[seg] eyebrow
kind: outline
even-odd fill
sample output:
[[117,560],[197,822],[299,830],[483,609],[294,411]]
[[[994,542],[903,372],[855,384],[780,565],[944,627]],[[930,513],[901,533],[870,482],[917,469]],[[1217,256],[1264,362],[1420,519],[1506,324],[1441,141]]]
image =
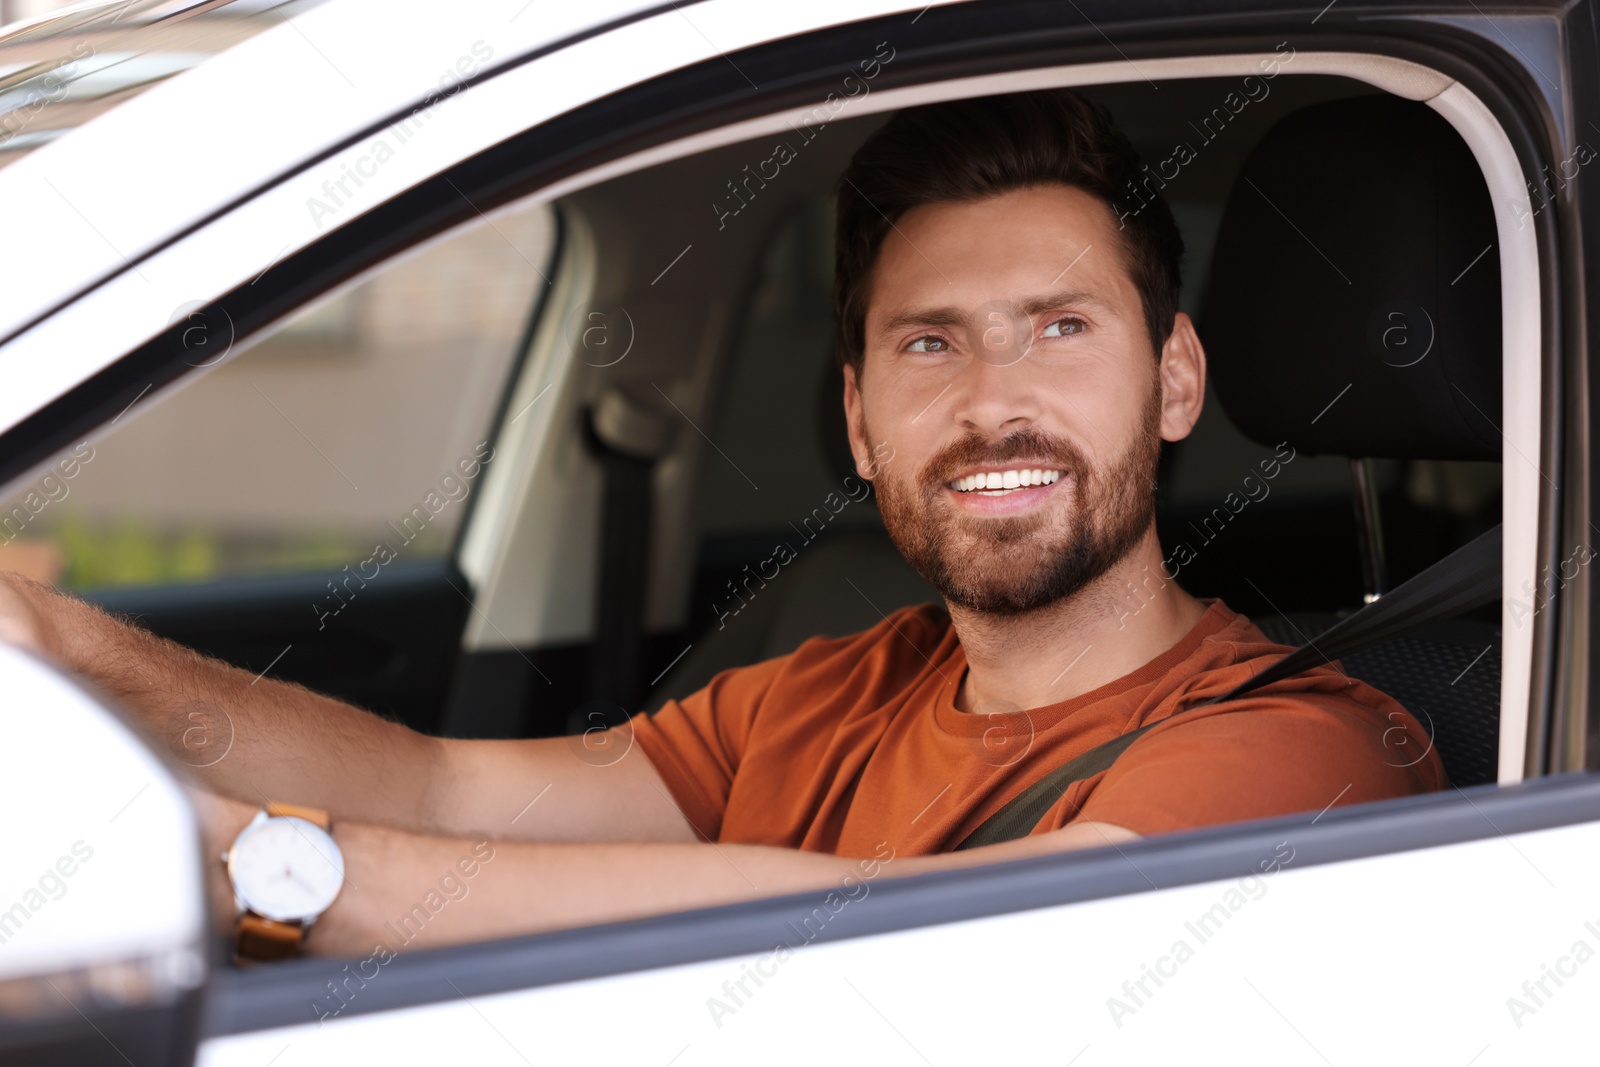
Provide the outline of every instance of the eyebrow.
[[[948,327],[964,325],[967,321],[966,311],[958,307],[946,306],[937,308],[914,309],[898,312],[887,319],[877,332],[880,337],[910,327]],[[1039,313],[1069,306],[1104,312],[1109,311],[1109,305],[1094,293],[1080,289],[1062,289],[1018,300],[1016,306],[1030,317]]]

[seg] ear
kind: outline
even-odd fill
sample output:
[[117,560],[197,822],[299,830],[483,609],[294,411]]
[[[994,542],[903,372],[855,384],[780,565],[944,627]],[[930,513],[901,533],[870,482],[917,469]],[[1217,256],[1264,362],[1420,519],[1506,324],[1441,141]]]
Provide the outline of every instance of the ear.
[[1190,317],[1182,311],[1175,315],[1174,327],[1162,350],[1159,374],[1162,392],[1162,409],[1160,423],[1160,436],[1167,441],[1178,441],[1188,436],[1201,414],[1206,387],[1206,357]]
[[843,367],[844,385],[844,402],[848,437],[857,472],[860,477],[868,481],[872,480],[877,470],[865,432],[862,399],[856,367],[848,364]]

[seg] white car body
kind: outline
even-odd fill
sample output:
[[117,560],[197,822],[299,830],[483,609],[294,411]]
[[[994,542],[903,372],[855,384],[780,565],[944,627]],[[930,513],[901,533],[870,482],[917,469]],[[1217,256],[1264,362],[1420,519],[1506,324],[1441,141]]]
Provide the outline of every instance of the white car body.
[[[853,936],[829,936],[777,958],[777,905],[735,909],[712,936],[694,918],[549,936],[549,968],[498,981],[497,991],[438,982],[434,1001],[368,1011],[412,961],[345,972],[349,1011],[325,1012],[308,1003],[301,1023],[207,1029],[197,1060],[211,1067],[399,1062],[590,1062],[654,1064],[812,1062],[841,1053],[873,1063],[1162,1062],[1250,1055],[1285,1063],[1420,1062],[1462,1064],[1562,1062],[1592,1041],[1587,1010],[1599,990],[1600,834],[1600,788],[1580,781],[1529,789],[1501,808],[1462,794],[1246,828],[1224,828],[1077,858],[1079,881],[1062,889],[1056,864],[1016,875],[1003,902],[984,904],[985,871],[880,885],[829,915]],[[677,69],[832,26],[895,15],[909,24],[928,8],[889,0],[783,5],[732,0],[655,7],[623,0],[568,5],[330,0],[149,91],[0,171],[0,203],[9,205],[0,289],[0,431],[11,430],[170,327],[180,309],[212,301],[427,178],[552,117]],[[1528,457],[1540,454],[1542,290],[1534,231],[1517,224],[1528,198],[1512,144],[1489,108],[1463,84],[1409,60],[1306,46],[1294,73],[1341,73],[1428,103],[1453,123],[1476,153],[1499,209],[1504,288],[1505,586],[1514,591],[1536,574],[1542,478]],[[584,487],[558,487],[547,514],[573,516],[535,531],[517,516],[557,426],[550,402],[505,432],[460,564],[483,592],[467,644],[482,647],[564,637],[586,624],[551,610],[571,572],[586,572]],[[1098,61],[883,90],[862,106],[878,111],[978,92],[1127,80],[1126,63]],[[1524,779],[1534,634],[1506,617],[1503,653],[1500,786]],[[618,158],[556,181],[537,195],[548,200],[620,173],[780,128],[804,109],[789,107]],[[1140,59],[1139,78],[1248,73],[1259,53]],[[13,750],[0,762],[6,795],[29,796],[70,774]],[[568,380],[549,351],[530,361],[511,396],[514,409]],[[105,920],[106,896],[75,887],[59,911],[90,927]],[[31,871],[56,844],[9,839],[5,864]],[[570,264],[557,280],[557,305],[581,304],[585,278]],[[0,979],[24,973],[32,959],[0,949]],[[1535,1000],[1526,988],[1552,969],[1562,977]],[[471,950],[458,950],[449,965],[472,972]]]

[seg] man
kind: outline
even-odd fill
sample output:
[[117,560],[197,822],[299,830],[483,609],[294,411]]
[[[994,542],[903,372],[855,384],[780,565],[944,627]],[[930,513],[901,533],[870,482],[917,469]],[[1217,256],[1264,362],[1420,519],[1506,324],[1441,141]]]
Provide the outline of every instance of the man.
[[[18,578],[0,585],[0,635],[32,646],[86,676],[174,741],[195,712],[232,723],[231,748],[202,774],[215,793],[198,793],[209,849],[226,850],[269,800],[329,811],[346,878],[304,947],[344,955],[398,949],[396,920],[472,856],[472,905],[431,906],[405,928],[405,944],[430,945],[616,919],[838,884],[864,868],[892,876],[1129,841],[1152,833],[1440,789],[1445,775],[1418,723],[1391,699],[1327,666],[1225,704],[1170,715],[1230,689],[1283,653],[1220,602],[1197,600],[1164,576],[1152,498],[1159,443],[1186,437],[1202,411],[1206,358],[1189,318],[1177,310],[1181,237],[1159,200],[1125,211],[1116,199],[1138,174],[1138,157],[1101,108],[1065,91],[935,105],[898,115],[862,147],[840,184],[835,302],[850,441],[861,475],[874,481],[889,536],[947,602],[898,611],[862,635],[809,641],[792,655],[719,675],[707,688],[602,738],[621,757],[586,761],[570,740],[434,740],[298,686],[252,677]],[[1074,785],[1024,839],[953,854],[949,850],[1015,794],[1073,756],[1150,722],[1160,722],[1104,773]],[[231,886],[217,863],[212,888],[220,915],[232,913]]]

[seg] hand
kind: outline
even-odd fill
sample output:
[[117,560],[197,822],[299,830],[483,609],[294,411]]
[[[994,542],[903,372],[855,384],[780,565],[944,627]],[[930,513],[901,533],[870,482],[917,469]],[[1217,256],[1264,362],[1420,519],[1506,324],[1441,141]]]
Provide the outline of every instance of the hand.
[[0,640],[19,646],[37,654],[54,659],[60,659],[60,642],[43,606],[50,593],[48,588],[14,573],[0,572]]

